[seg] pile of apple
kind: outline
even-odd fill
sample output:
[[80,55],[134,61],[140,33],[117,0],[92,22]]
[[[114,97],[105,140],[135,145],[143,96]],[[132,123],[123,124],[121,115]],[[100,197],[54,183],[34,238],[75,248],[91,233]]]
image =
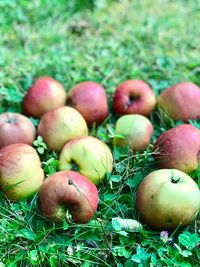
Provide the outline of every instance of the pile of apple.
[[[45,217],[59,222],[65,217],[69,218],[68,210],[75,223],[87,223],[93,216],[97,209],[98,203],[98,191],[97,187],[103,180],[107,173],[111,173],[114,165],[112,153],[107,144],[95,137],[88,136],[88,128],[92,127],[94,123],[99,126],[108,116],[107,97],[104,88],[99,84],[91,81],[79,83],[67,93],[59,82],[49,77],[40,77],[32,86],[24,97],[22,105],[24,115],[8,112],[0,114],[0,188],[9,199],[16,201],[29,198],[39,191],[38,200],[39,209]],[[136,197],[136,207],[142,221],[155,229],[173,229],[177,227],[187,225],[195,219],[200,208],[200,191],[196,183],[188,174],[198,168],[200,156],[200,130],[187,123],[190,119],[200,118],[200,88],[192,83],[180,83],[167,89],[156,99],[153,91],[148,84],[140,80],[127,80],[116,89],[113,99],[113,110],[119,118],[116,123],[113,146],[128,146],[134,152],[144,150],[150,142],[153,134],[153,125],[147,117],[154,110],[157,102],[157,107],[174,120],[181,120],[186,123],[173,128],[163,133],[157,140],[154,145],[155,162],[160,169],[156,170],[145,177],[139,186]],[[36,135],[41,136],[48,147],[49,151],[55,151],[59,153],[59,171],[45,178],[40,159],[32,145]],[[40,119],[37,131],[28,116]]]

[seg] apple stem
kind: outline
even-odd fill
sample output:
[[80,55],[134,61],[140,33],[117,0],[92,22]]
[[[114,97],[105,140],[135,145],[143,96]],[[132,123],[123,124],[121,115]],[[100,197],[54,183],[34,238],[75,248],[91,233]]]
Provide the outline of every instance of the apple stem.
[[16,119],[15,118],[11,118],[9,117],[4,121],[7,123],[12,124],[16,123]]
[[176,184],[177,183],[180,181],[180,178],[174,178],[172,175],[171,182]]
[[134,95],[130,95],[127,103],[127,107],[129,107],[130,106],[140,98],[140,96]]

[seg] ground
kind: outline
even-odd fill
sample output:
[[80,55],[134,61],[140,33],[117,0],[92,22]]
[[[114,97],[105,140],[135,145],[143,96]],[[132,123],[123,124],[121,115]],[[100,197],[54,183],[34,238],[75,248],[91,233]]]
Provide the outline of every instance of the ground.
[[[45,0],[29,1],[23,0],[0,0],[0,112],[9,111],[21,112],[21,101],[25,92],[36,78],[42,75],[52,76],[62,83],[67,90],[80,81],[90,80],[99,82],[105,86],[110,104],[112,100],[112,95],[118,84],[127,79],[143,79],[151,85],[157,96],[164,88],[181,81],[192,81],[200,86],[200,59],[199,55],[200,17],[200,0],[178,0],[174,1],[164,0],[113,1],[109,0],[76,0],[72,1],[56,0],[49,1]],[[152,157],[151,145],[143,154],[137,154],[133,159],[116,151],[114,153],[116,163],[114,172],[99,189],[100,193],[100,202],[98,211],[94,219],[86,226],[72,224],[64,222],[60,225],[48,222],[39,214],[37,207],[37,195],[31,202],[25,201],[14,203],[10,202],[1,195],[0,218],[0,266],[12,267],[17,266],[127,266],[199,266],[200,254],[198,247],[199,241],[199,219],[185,229],[170,233],[172,241],[166,241],[160,238],[160,232],[155,232],[145,226],[142,231],[135,233],[128,233],[124,231],[118,231],[111,218],[118,217],[138,219],[134,206],[137,185],[146,174],[155,168]],[[112,140],[114,116],[110,116],[109,120],[102,126],[93,130],[92,134],[96,134],[111,145]],[[45,153],[41,155],[46,174],[54,172],[57,166],[57,154]],[[174,125],[165,125],[153,114],[151,118],[154,124],[155,130],[152,143],[163,130]],[[199,171],[192,174],[199,180]],[[199,122],[191,122],[195,125],[200,128]],[[36,125],[38,120],[33,120]]]

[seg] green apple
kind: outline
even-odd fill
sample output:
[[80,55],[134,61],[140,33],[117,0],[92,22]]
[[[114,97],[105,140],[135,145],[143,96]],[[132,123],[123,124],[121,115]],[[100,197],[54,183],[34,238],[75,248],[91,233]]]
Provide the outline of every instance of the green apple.
[[73,108],[66,106],[62,107],[56,108],[45,113],[42,117],[38,126],[38,132],[37,130],[38,135],[42,136],[45,142],[51,150],[60,151],[67,142],[72,139],[78,137],[84,136],[88,134],[88,131],[86,122],[82,116],[78,111]]
[[155,171],[146,176],[139,186],[136,197],[136,207],[139,213],[141,220],[145,223],[153,228],[160,230],[174,229],[180,226],[181,227],[185,226],[192,222],[195,218],[200,208],[200,191],[196,183],[186,174],[178,170],[174,169],[161,169],[156,171]]
[[87,137],[82,137],[74,139],[67,143],[63,148],[60,155],[59,162],[59,170],[72,170],[70,169],[78,170],[82,174],[88,178],[97,185],[99,184],[101,180],[105,177],[106,172],[111,172],[113,165],[113,157],[111,152],[109,148],[105,143],[98,139],[90,136],[85,136]]
[[149,119],[141,115],[136,114],[134,115],[125,115],[119,118],[116,123],[115,130],[114,144],[118,146],[125,146],[127,145],[131,147],[133,151],[139,151],[144,149],[149,143],[151,139],[153,132],[153,127]]
[[36,193],[39,188],[43,182],[44,178],[44,173],[41,167],[41,163],[38,155],[34,148],[29,145],[17,143],[18,144],[12,144],[7,146],[0,149],[0,187],[5,193],[9,199],[14,200],[19,200],[31,197],[35,193]]

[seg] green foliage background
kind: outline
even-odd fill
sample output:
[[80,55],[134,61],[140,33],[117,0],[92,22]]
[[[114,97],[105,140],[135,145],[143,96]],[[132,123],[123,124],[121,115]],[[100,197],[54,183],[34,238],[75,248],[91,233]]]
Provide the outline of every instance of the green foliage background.
[[[112,100],[112,94],[119,83],[127,79],[144,79],[151,85],[157,95],[165,88],[177,82],[188,80],[200,84],[200,65],[199,48],[200,26],[200,0],[186,0],[139,0],[135,1],[83,0],[66,1],[62,0],[37,0],[33,1],[23,0],[0,0],[0,112],[9,111],[21,112],[21,101],[25,92],[35,79],[42,75],[49,75],[60,81],[68,91],[74,84],[81,81],[90,80],[100,82],[106,87],[110,104]],[[112,176],[108,176],[106,182],[100,187],[100,208],[94,219],[86,226],[63,223],[58,226],[51,222],[47,222],[38,212],[36,203],[37,196],[30,202],[11,203],[1,195],[0,214],[0,265],[8,267],[29,266],[128,266],[199,266],[200,259],[199,244],[199,219],[182,231],[178,230],[172,234],[173,243],[168,242],[164,243],[160,238],[160,233],[153,232],[147,228],[138,233],[128,233],[124,231],[118,231],[111,222],[113,217],[133,218],[137,220],[137,214],[134,208],[135,194],[137,186],[141,180],[147,173],[155,168],[152,157],[151,145],[144,153],[134,155],[126,151],[114,151],[116,164]],[[39,140],[36,146],[41,155],[46,175],[53,173],[57,167],[57,155],[44,152],[46,146]],[[93,130],[92,134],[96,134],[110,145],[112,144],[114,117],[110,117],[107,124]],[[169,125],[163,124],[154,114],[151,118],[155,127],[154,139],[168,127],[175,126],[173,122]],[[199,170],[192,175],[199,180]],[[196,121],[191,123],[200,128],[200,123]]]

